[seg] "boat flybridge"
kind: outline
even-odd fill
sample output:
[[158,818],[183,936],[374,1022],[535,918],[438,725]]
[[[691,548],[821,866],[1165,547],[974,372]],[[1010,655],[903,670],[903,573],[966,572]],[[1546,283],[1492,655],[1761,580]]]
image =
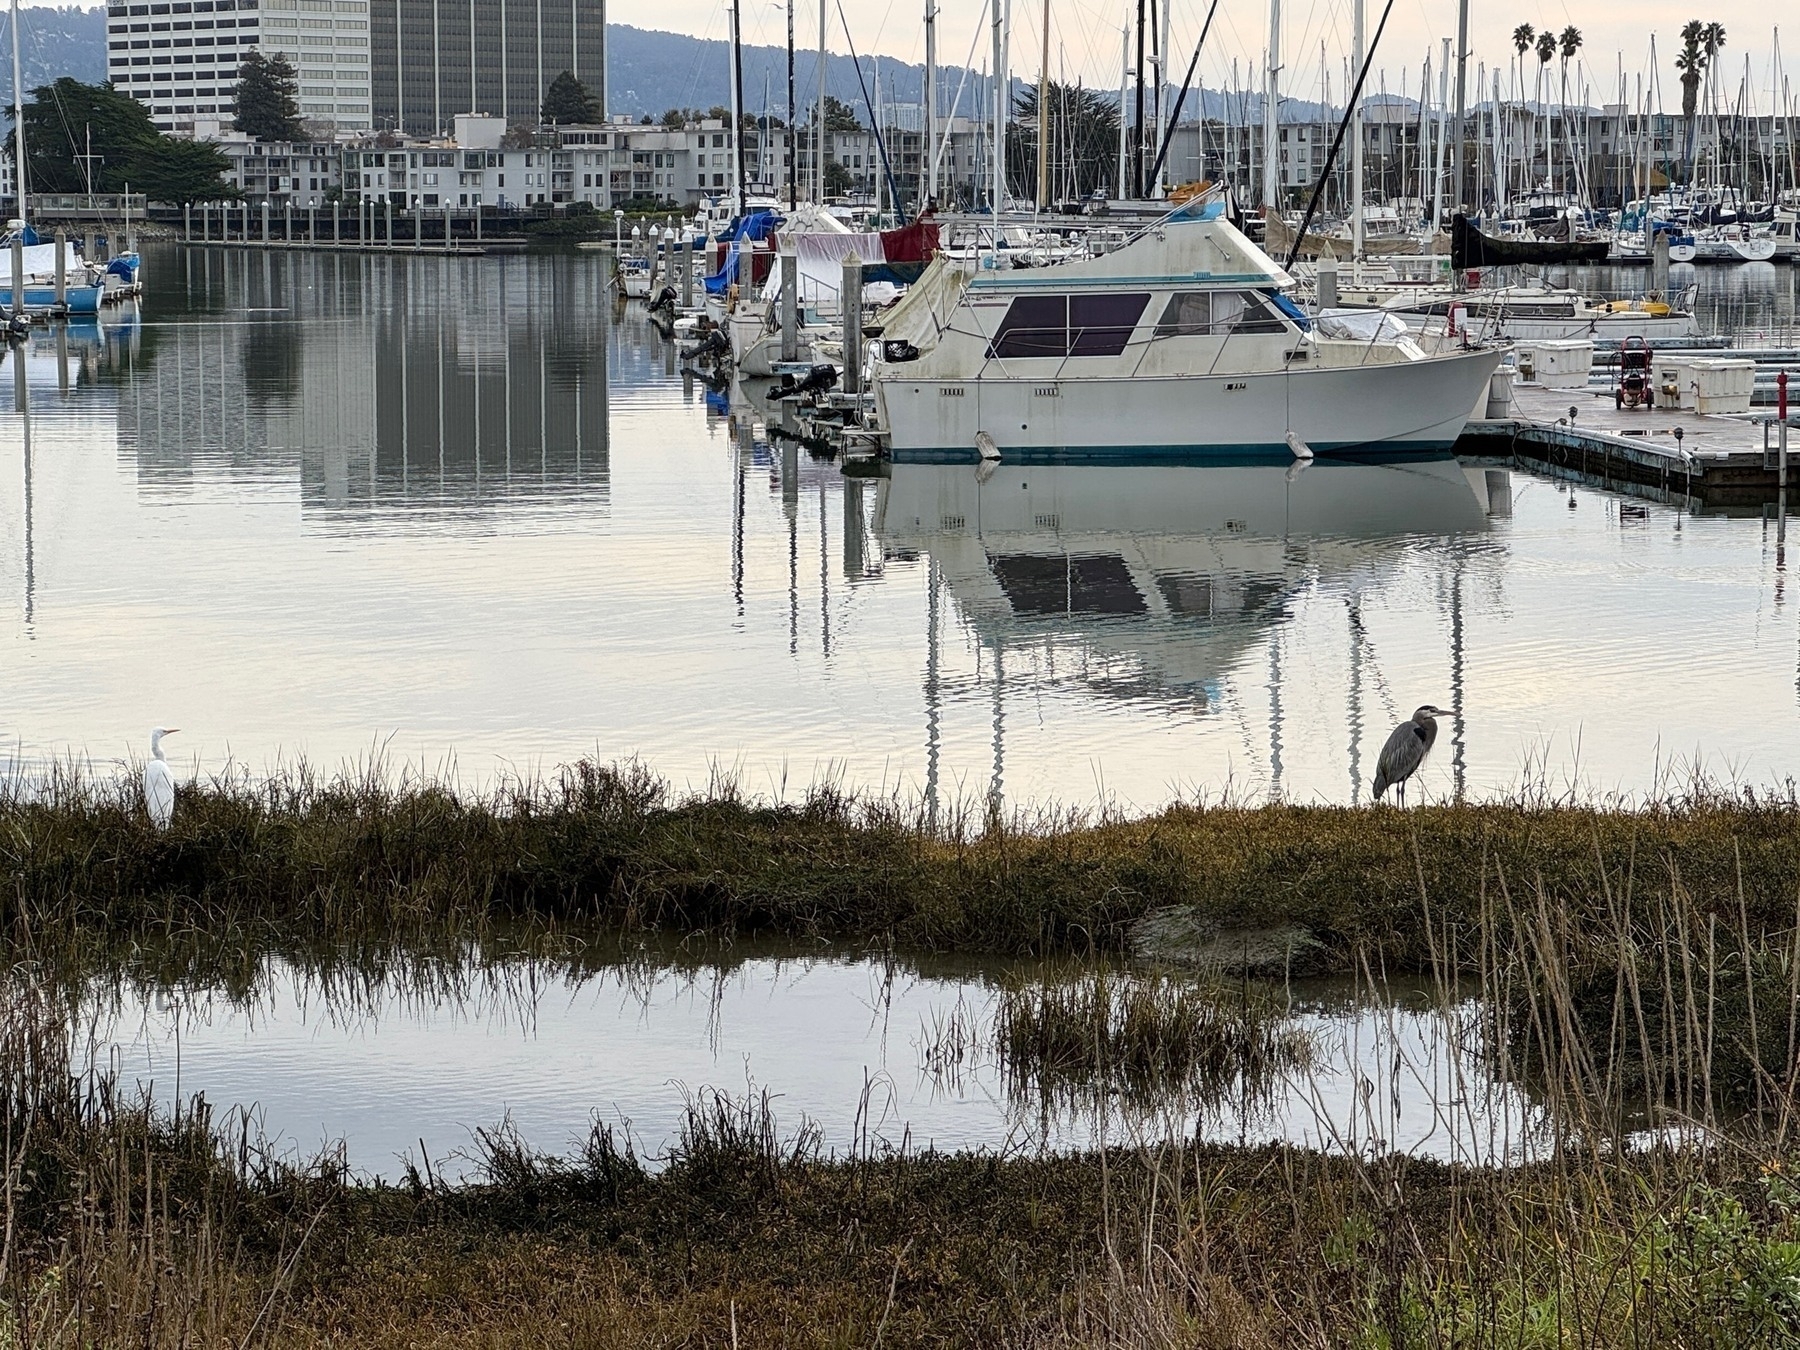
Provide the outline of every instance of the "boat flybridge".
[[940,261],[903,299],[883,328],[882,359],[870,367],[879,423],[893,459],[1006,458],[1304,457],[1313,452],[1366,457],[1446,451],[1455,443],[1502,357],[1499,348],[1460,348],[1430,355],[1413,339],[1382,327],[1371,336],[1332,337],[1321,333],[1289,296],[1293,278],[1224,217],[1224,201],[1218,196],[1197,199],[1111,252],[1035,268],[963,272]]

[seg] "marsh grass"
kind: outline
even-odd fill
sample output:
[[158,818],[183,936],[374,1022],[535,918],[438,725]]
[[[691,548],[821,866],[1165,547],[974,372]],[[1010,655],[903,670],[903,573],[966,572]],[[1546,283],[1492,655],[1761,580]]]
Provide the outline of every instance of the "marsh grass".
[[1033,1100],[1091,1114],[1102,1097],[1118,1097],[1122,1106],[1142,1111],[1197,1111],[1208,1115],[1229,1099],[1250,1116],[1311,1062],[1312,1042],[1269,997],[1240,984],[1235,990],[1189,976],[1101,969],[1047,971],[1008,980],[1000,992],[994,1022],[995,1051],[1015,1100]]
[[[0,801],[0,893],[9,962],[0,995],[5,1207],[0,1257],[0,1346],[377,1345],[876,1345],[1508,1347],[1800,1346],[1800,1203],[1794,1130],[1800,1009],[1800,804],[1788,797],[1703,793],[1625,810],[1535,799],[1401,811],[1183,805],[1144,819],[954,819],[936,829],[903,805],[820,791],[788,806],[749,802],[728,788],[680,799],[640,769],[586,766],[476,798],[418,781],[227,780],[184,788],[171,831],[152,833],[130,787],[63,778]],[[154,977],[255,987],[269,951],[300,952],[347,995],[466,954],[513,950],[576,966],[605,958],[593,932],[853,938],[893,947],[1076,956],[1124,950],[1141,916],[1177,905],[1202,929],[1305,928],[1317,963],[1381,992],[1397,971],[1420,977],[1453,1034],[1479,1036],[1492,1082],[1523,1087],[1541,1106],[1544,1136],[1517,1166],[1434,1163],[1375,1145],[1236,1147],[1163,1133],[1082,1153],[931,1153],[864,1132],[835,1155],[805,1122],[780,1128],[772,1098],[696,1093],[673,1144],[647,1158],[623,1128],[598,1125],[564,1154],[539,1153],[504,1123],[475,1136],[471,1180],[453,1184],[425,1157],[395,1186],[348,1175],[339,1156],[276,1157],[244,1116],[134,1099],[104,1074],[74,1074],[81,981],[132,951]],[[1266,1072],[1295,1052],[1273,1011],[1230,1002],[1231,985],[1143,968],[1095,969],[1002,991],[996,1054],[1053,1082],[1157,1090]],[[946,1057],[971,1050],[968,1017],[945,1017]]]
[[1425,969],[1433,959],[1420,905],[1427,896],[1439,927],[1469,930],[1499,914],[1486,908],[1501,886],[1536,895],[1576,930],[1610,926],[1607,898],[1631,883],[1640,902],[1673,898],[1735,930],[1740,906],[1751,929],[1791,932],[1800,877],[1800,798],[1706,788],[1632,807],[1520,798],[1407,810],[1185,803],[1139,819],[1055,811],[1001,817],[972,810],[931,815],[920,802],[856,795],[826,783],[785,804],[753,800],[725,777],[699,795],[679,795],[642,766],[578,763],[548,778],[512,781],[478,794],[371,766],[358,775],[324,778],[303,766],[257,778],[234,773],[182,786],[172,829],[159,835],[145,819],[135,779],[89,778],[69,767],[0,792],[0,930],[204,938],[254,950],[272,931],[288,940],[393,946],[479,936],[500,924],[550,930],[598,922],[615,928],[868,939],[916,949],[1050,955],[1125,949],[1136,922],[1157,908],[1185,907],[1201,926],[1238,931],[1298,926],[1320,941],[1309,957],[1320,970],[1352,970],[1360,950],[1377,949],[1390,968]]

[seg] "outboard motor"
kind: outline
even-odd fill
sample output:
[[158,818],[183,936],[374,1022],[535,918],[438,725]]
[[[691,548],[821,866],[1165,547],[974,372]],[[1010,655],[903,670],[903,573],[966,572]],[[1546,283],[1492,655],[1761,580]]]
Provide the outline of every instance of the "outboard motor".
[[816,396],[829,390],[837,383],[839,375],[838,368],[828,363],[822,363],[811,367],[806,374],[797,381],[785,376],[782,383],[770,388],[768,397],[773,400],[792,402]]
[[722,329],[716,328],[707,333],[699,342],[681,352],[682,359],[688,362],[715,363],[729,357],[730,349],[729,339]]
[[652,313],[665,312],[671,316],[675,313],[677,298],[677,292],[673,286],[665,286],[661,291],[650,303],[648,307]]

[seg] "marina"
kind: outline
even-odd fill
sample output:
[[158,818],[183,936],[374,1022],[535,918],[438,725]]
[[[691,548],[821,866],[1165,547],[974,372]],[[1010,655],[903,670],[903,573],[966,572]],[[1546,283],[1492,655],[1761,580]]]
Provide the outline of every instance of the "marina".
[[[1160,3],[898,11],[804,9],[718,0],[707,38],[640,28],[624,9],[224,0],[22,15],[15,0],[0,309],[0,1345],[9,1350],[714,1346],[1230,1350],[1256,1346],[1800,1346],[1800,779],[1800,617],[1787,544],[1800,361],[1800,121],[1776,31],[1731,11],[1657,35],[1634,13],[1544,30],[1464,1],[1450,14]],[[74,64],[87,23],[104,84]]]
[[[1606,397],[1513,387],[1525,420],[1561,441],[1561,468],[1530,457],[1504,418],[1461,470],[1274,454],[1242,467],[1009,463],[892,464],[860,477],[782,433],[793,406],[762,401],[767,382],[709,385],[638,303],[615,307],[603,254],[469,258],[162,246],[145,254],[146,299],[99,324],[37,330],[5,357],[7,592],[15,597],[14,754],[20,766],[55,763],[76,741],[60,714],[70,679],[89,688],[88,754],[129,754],[145,700],[216,709],[210,729],[184,711],[170,752],[195,771],[300,754],[335,765],[367,752],[371,725],[393,729],[390,752],[485,779],[511,765],[640,754],[687,785],[729,772],[760,792],[826,779],[939,800],[1152,804],[1225,789],[1309,800],[1366,800],[1378,732],[1415,687],[1445,688],[1468,708],[1453,754],[1425,771],[1432,792],[1504,792],[1550,745],[1552,762],[1614,786],[1644,792],[1697,737],[1677,708],[1651,719],[1578,691],[1685,666],[1730,670],[1755,707],[1793,707],[1796,635],[1776,559],[1777,523],[1734,518],[1773,500],[1756,421],[1657,410],[1621,416]],[[1776,766],[1799,721],[1711,722],[1704,762]],[[1665,457],[1678,425],[1690,450],[1724,441],[1759,486],[1727,507]],[[1681,617],[1653,654],[1643,647],[1621,586]],[[1352,506],[1412,482],[1437,484],[1416,513],[1358,515]],[[1555,642],[1571,682],[1518,693],[1530,652]],[[166,655],[147,675],[122,657],[147,642]],[[32,419],[30,497],[23,496],[22,406]],[[1655,485],[1629,481],[1628,456],[1658,466]],[[89,650],[98,631],[117,634],[117,664]],[[791,700],[750,697],[753,686],[799,690]],[[439,671],[427,700],[410,672]],[[669,649],[721,655],[671,663]]]

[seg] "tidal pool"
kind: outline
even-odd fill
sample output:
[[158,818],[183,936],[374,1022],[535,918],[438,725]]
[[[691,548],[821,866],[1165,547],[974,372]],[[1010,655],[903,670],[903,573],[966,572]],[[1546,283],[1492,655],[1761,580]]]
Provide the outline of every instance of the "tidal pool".
[[[1290,1140],[1307,1146],[1498,1162],[1528,1156],[1549,1120],[1524,1092],[1497,1080],[1474,1001],[1441,1002],[1412,987],[1374,998],[1337,984],[1258,985],[1257,1002],[1307,1047],[1306,1060],[1253,1083],[1230,1073],[1204,1091],[1124,1092],[1115,1083],[1048,1093],[1031,1073],[1013,1073],[995,1041],[1003,990],[1083,977],[1069,968],[895,959],[886,955],[768,952],[697,960],[650,953],[599,963],[515,961],[378,973],[265,961],[249,994],[161,987],[124,977],[92,986],[84,1055],[165,1101],[202,1092],[217,1109],[252,1109],[271,1140],[302,1156],[341,1140],[355,1169],[388,1176],[424,1156],[451,1177],[469,1168],[475,1131],[508,1121],[538,1149],[567,1152],[598,1122],[627,1129],[641,1152],[660,1153],[676,1138],[686,1105],[712,1090],[740,1097],[767,1092],[784,1131],[816,1123],[828,1148],[1062,1149],[1192,1136],[1237,1141]],[[1234,986],[1217,990],[1227,1007],[1244,992]]]

